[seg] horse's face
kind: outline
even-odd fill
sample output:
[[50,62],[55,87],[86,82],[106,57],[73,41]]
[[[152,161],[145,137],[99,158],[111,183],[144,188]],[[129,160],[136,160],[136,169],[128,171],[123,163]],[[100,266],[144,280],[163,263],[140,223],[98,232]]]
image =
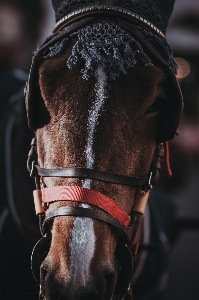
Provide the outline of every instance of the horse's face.
[[[91,168],[123,175],[136,176],[147,176],[151,165],[157,143],[161,116],[161,109],[167,100],[167,81],[164,73],[159,67],[150,67],[136,66],[128,71],[127,75],[123,75],[111,82],[102,68],[98,69],[93,77],[87,81],[82,79],[79,65],[70,70],[65,65],[70,49],[61,55],[44,61],[39,69],[39,81],[41,93],[50,117],[48,124],[37,130],[38,161],[40,166],[51,168],[60,167],[78,167]],[[104,222],[88,218],[63,216],[55,218],[50,228],[52,237],[51,247],[46,258],[41,265],[41,282],[44,299],[87,299],[112,300],[120,266],[115,254],[120,233]],[[111,198],[129,214],[133,206],[136,192],[136,188],[120,185],[112,184],[90,179],[44,178],[45,184],[49,187],[61,185],[76,185],[101,192]],[[59,201],[49,205],[48,211],[52,211],[55,207],[66,206],[78,206],[74,201]]]

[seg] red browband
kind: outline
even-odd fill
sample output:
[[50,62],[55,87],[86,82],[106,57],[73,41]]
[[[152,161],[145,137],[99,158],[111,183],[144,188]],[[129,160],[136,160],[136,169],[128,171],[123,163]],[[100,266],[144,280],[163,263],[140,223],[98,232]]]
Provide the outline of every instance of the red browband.
[[43,203],[47,203],[57,201],[75,201],[84,203],[94,205],[102,209],[118,220],[127,227],[129,227],[128,226],[130,222],[130,217],[120,206],[116,204],[113,200],[99,192],[85,188],[77,186],[55,186],[57,187],[48,188],[44,188],[40,190],[42,195],[42,201]]

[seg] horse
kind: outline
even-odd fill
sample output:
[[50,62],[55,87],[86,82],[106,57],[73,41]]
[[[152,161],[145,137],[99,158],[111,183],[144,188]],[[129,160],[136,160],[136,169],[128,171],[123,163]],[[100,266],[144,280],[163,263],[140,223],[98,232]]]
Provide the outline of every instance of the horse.
[[[40,284],[39,299],[71,299],[75,300],[86,299],[108,300],[113,299],[134,299],[131,285],[133,274],[132,256],[136,255],[143,233],[143,224],[141,220],[150,191],[159,178],[160,167],[164,152],[168,163],[168,142],[175,136],[182,110],[182,96],[175,76],[176,66],[166,39],[162,31],[151,22],[133,11],[119,5],[117,1],[103,1],[99,4],[87,5],[80,8],[73,7],[71,14],[66,12],[68,5],[65,1],[54,1],[54,8],[60,7],[61,15],[50,37],[35,51],[25,92],[27,113],[29,126],[36,133],[32,141],[27,164],[31,176],[35,178],[36,189],[34,195],[36,214],[39,215],[42,238],[36,245],[32,254],[32,270],[36,279]],[[108,38],[103,38],[107,30],[110,30]],[[102,44],[99,51],[99,40]]]

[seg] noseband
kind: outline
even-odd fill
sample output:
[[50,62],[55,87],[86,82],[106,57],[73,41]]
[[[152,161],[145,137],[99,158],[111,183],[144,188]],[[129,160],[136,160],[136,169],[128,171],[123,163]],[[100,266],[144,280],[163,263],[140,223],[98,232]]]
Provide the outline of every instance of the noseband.
[[[43,238],[36,245],[32,254],[32,270],[35,278],[39,283],[39,269],[42,262],[47,255],[50,247],[51,239],[49,235],[48,223],[58,216],[72,216],[85,217],[95,219],[102,221],[115,228],[121,232],[121,238],[116,253],[117,257],[121,264],[121,268],[115,290],[115,294],[119,295],[119,299],[124,299],[128,289],[132,273],[132,255],[129,249],[133,242],[137,231],[141,215],[143,214],[151,188],[158,181],[163,155],[163,143],[158,144],[150,170],[146,177],[139,177],[127,176],[83,168],[72,168],[62,167],[54,169],[41,168],[37,163],[37,154],[36,139],[34,138],[31,143],[31,147],[28,157],[27,166],[31,177],[35,177],[36,189],[34,192],[34,197],[36,213],[39,216],[40,228]],[[166,39],[159,29],[146,20],[130,11],[111,5],[93,5],[76,11],[62,18],[56,25],[54,29],[55,35],[42,46],[38,52],[34,55],[29,78],[29,82],[26,88],[26,104],[28,115],[29,125],[32,129],[36,130],[33,120],[34,114],[32,110],[33,102],[32,98],[33,86],[30,85],[34,77],[35,71],[40,62],[41,57],[48,47],[78,29],[94,21],[97,17],[102,16],[114,17],[122,28],[128,31],[135,36],[156,61],[162,65],[171,81],[176,98],[178,109],[173,121],[172,125],[168,125],[168,133],[159,139],[163,141],[172,139],[175,134],[182,108],[182,96],[175,76],[162,56],[142,35],[134,25],[137,24],[143,26],[148,30],[158,35],[162,38]],[[136,187],[137,190],[134,204],[130,216],[118,205],[113,200],[98,192],[77,186],[67,186],[48,188],[39,180],[43,177],[53,177],[76,178],[97,180],[114,184],[125,185]],[[50,203],[57,201],[72,201],[89,205],[87,208],[85,205],[79,206],[65,206],[57,208],[46,214],[44,214]],[[129,229],[133,226],[133,234],[129,238]],[[115,1],[103,1],[104,4]]]

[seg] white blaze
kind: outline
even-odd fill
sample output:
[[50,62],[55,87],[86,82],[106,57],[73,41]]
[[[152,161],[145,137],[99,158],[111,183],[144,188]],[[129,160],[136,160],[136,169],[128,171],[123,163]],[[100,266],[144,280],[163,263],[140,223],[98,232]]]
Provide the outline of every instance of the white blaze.
[[[73,292],[79,288],[85,286],[89,279],[89,267],[95,252],[95,236],[93,222],[91,218],[85,218],[77,217],[74,222],[71,238],[71,247],[70,270],[70,277],[72,281],[71,288],[71,292]],[[106,97],[107,76],[102,68],[98,68],[95,75],[96,76],[95,95],[96,95],[95,100],[89,112],[89,116],[87,125],[88,135],[87,142],[85,150],[86,160],[86,168],[93,168],[95,156],[93,151],[94,137],[95,130],[98,123],[98,119],[102,110]],[[91,179],[86,179],[83,185],[86,188],[90,188]],[[90,207],[86,204],[79,204],[79,206],[84,207]]]
[[[85,151],[86,157],[86,167],[88,168],[92,168],[94,163],[95,156],[93,151],[94,135],[96,127],[98,123],[98,119],[102,110],[107,95],[106,91],[107,79],[106,73],[104,72],[103,68],[100,67],[96,72],[96,79],[97,81],[95,87],[96,97],[92,107],[91,108],[89,112],[88,127],[88,136],[87,143]],[[86,188],[90,188],[91,179],[86,179],[83,186]]]
[[86,284],[89,280],[89,269],[90,263],[94,255],[95,247],[95,238],[93,225],[93,221],[88,218],[83,218],[77,217],[74,222],[74,226],[72,232],[71,248],[70,271],[70,277],[72,281],[71,288],[71,292],[75,292],[78,288],[86,286]]

